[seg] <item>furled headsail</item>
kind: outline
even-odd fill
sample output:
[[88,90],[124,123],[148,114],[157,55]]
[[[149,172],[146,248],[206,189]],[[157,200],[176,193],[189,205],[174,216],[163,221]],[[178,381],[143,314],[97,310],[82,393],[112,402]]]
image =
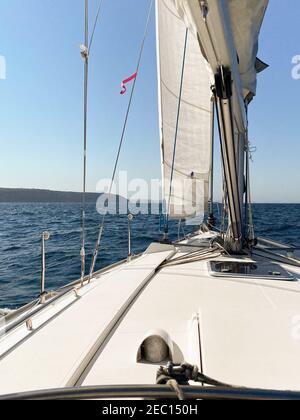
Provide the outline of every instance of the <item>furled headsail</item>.
[[[216,71],[221,59],[221,64],[224,65],[234,64],[228,62],[229,56],[233,53],[230,49],[237,55],[239,72],[244,98],[250,94],[255,95],[256,91],[257,69],[257,56],[259,35],[269,0],[174,0],[174,4],[184,18],[187,25],[198,35],[202,46],[202,50],[214,72]],[[210,51],[209,44],[213,44],[214,51]],[[203,13],[207,13],[207,17],[203,19]],[[233,36],[233,44],[229,45]],[[223,35],[222,40],[219,35]],[[225,21],[229,18],[228,22]]]
[[256,94],[257,74],[269,66],[267,65],[257,58],[259,35],[269,0],[254,0],[248,1],[242,0],[229,0],[229,11],[231,19],[234,38],[238,56],[239,68],[243,92],[244,97],[247,98],[247,103]]

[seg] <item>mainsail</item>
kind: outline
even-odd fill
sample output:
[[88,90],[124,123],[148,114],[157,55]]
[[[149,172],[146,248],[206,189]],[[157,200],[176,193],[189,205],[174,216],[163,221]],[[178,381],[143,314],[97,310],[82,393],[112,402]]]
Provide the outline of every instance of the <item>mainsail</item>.
[[170,218],[183,218],[203,215],[208,202],[208,197],[211,163],[211,130],[212,108],[211,103],[212,97],[211,86],[213,82],[213,75],[207,62],[201,53],[197,35],[189,30],[187,43],[183,82],[176,151],[175,155],[171,197],[170,196],[170,183],[172,171],[173,156],[180,88],[186,32],[186,24],[179,14],[174,0],[158,0],[157,5],[157,26],[160,111],[162,161],[164,186],[164,195],[166,203],[170,202],[169,211]]

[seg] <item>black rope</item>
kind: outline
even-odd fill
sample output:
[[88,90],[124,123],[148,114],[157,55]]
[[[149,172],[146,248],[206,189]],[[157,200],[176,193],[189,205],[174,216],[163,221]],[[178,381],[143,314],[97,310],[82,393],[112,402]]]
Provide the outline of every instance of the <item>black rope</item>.
[[189,29],[187,27],[185,34],[184,48],[183,57],[182,70],[181,74],[180,87],[178,105],[176,125],[174,143],[172,163],[170,181],[170,185],[168,201],[166,216],[165,226],[164,233],[164,238],[166,241],[168,235],[169,227],[169,221],[171,201],[172,191],[172,186],[173,182],[175,165],[176,155],[177,144],[179,125],[181,107],[181,103],[183,87],[185,67],[186,55]]
[[158,369],[157,373],[156,382],[159,385],[164,385],[169,383],[169,381],[174,380],[180,385],[189,385],[190,380],[191,381],[208,385],[216,387],[221,387],[232,388],[232,386],[221,382],[207,376],[199,372],[199,367],[185,363],[178,365],[169,362],[166,366],[162,366]]

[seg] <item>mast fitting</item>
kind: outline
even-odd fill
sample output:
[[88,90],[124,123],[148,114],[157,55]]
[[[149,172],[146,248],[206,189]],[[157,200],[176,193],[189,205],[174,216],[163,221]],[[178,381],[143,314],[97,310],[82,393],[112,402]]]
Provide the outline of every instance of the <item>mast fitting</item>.
[[89,56],[89,50],[87,46],[83,44],[81,44],[80,47],[80,51],[81,55],[84,60],[87,60]]
[[209,10],[208,5],[206,0],[200,0],[199,2],[202,14],[202,16],[204,20],[205,21],[206,21]]
[[233,92],[232,91],[232,75],[230,69],[225,68],[221,67],[219,72],[215,74],[215,91],[218,98],[222,100],[226,100],[232,97]]

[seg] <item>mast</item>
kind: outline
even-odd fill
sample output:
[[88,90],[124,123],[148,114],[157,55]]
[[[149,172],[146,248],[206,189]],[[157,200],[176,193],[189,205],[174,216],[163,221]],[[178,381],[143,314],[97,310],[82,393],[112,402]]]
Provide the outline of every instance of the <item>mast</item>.
[[228,248],[232,251],[237,252],[241,251],[243,235],[242,214],[242,204],[240,200],[239,175],[238,171],[239,157],[236,152],[236,140],[234,122],[232,108],[232,76],[231,71],[221,67],[218,74],[215,75],[217,103],[217,114],[220,134],[222,158],[224,169],[224,173],[228,198],[230,223],[228,235],[226,240]]
[[85,0],[85,44],[81,46],[81,54],[84,61],[84,122],[84,139],[83,162],[83,181],[82,200],[81,223],[81,253],[80,251],[81,259],[81,281],[83,282],[85,275],[85,251],[86,233],[85,229],[86,207],[86,184],[87,162],[87,124],[88,102],[88,64],[89,53],[88,46],[89,40],[88,11],[89,9],[88,0]]

